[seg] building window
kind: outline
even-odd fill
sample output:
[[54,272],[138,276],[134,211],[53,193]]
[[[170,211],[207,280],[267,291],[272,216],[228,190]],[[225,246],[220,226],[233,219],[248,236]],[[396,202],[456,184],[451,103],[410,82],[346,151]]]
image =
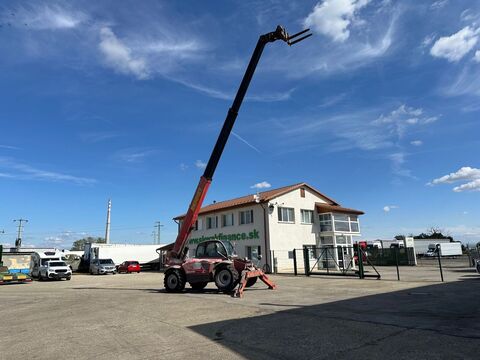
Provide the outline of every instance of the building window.
[[314,217],[313,213],[315,213],[311,210],[309,210],[301,209],[301,220],[302,224],[313,224]]
[[300,190],[300,196],[303,198],[305,198],[305,190],[306,189],[302,188]]
[[319,214],[320,228],[320,230],[321,232],[326,231],[333,231],[332,222],[332,218],[331,214]]
[[206,218],[207,222],[207,229],[217,228],[218,226],[218,216],[211,216],[213,217],[208,217]]
[[350,220],[351,232],[358,232],[360,231],[359,228],[358,216],[354,215],[350,215],[349,218]]
[[260,260],[261,252],[261,247],[259,246],[246,246],[246,250],[247,258],[251,260],[257,261]]
[[320,239],[320,245],[333,245],[334,241],[333,240],[333,236],[321,236]]
[[334,217],[335,231],[341,231],[350,232],[349,219],[348,215],[342,214],[334,214]]
[[198,220],[196,220],[193,228],[194,228],[195,231],[198,231],[199,227],[198,222]]
[[240,218],[239,220],[240,224],[249,224],[254,222],[253,219],[253,210],[247,210],[245,211],[240,211]]
[[354,215],[338,214],[334,214],[334,217],[335,231],[352,232],[359,232],[359,227],[358,216]]
[[294,212],[294,208],[278,207],[278,220],[281,222],[295,223]]
[[335,236],[336,244],[339,245],[343,245],[345,244],[351,246],[352,242],[351,241],[351,236],[340,235],[336,235],[338,236]]
[[223,227],[232,226],[234,225],[234,214],[232,213],[228,213],[230,214],[226,214],[222,215],[222,225]]

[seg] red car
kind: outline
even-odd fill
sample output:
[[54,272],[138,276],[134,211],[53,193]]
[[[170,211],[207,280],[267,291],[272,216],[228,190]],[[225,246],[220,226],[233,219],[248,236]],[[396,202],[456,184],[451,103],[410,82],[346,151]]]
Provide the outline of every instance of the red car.
[[137,261],[125,261],[117,267],[118,274],[123,272],[127,273],[131,273],[135,272],[140,273],[141,270],[140,265]]

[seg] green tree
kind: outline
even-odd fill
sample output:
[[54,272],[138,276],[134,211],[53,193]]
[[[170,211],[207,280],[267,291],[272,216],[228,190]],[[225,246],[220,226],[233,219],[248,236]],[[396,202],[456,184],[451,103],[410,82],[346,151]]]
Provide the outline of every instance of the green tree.
[[85,249],[85,245],[88,243],[105,243],[105,239],[101,237],[87,237],[74,241],[72,245],[71,251],[82,251]]
[[427,233],[422,233],[416,236],[413,237],[416,239],[444,239],[442,238],[448,239],[453,242],[453,237],[449,236],[443,234],[441,229],[433,227],[428,230],[427,229]]

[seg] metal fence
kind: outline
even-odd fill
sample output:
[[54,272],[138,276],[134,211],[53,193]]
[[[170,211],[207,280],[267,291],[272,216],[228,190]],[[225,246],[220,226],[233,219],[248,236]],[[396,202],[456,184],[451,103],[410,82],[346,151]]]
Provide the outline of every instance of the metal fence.
[[284,250],[272,250],[270,256],[272,267],[267,269],[274,273],[281,274],[304,275],[310,276],[314,275],[355,276],[361,278],[373,278],[389,280],[424,282],[451,280],[460,274],[474,271],[475,263],[478,254],[471,253],[453,258],[443,257],[420,258],[416,260],[410,249],[398,248],[384,249],[383,251],[373,252],[362,248],[343,246],[332,246],[320,247],[308,246],[300,249]]

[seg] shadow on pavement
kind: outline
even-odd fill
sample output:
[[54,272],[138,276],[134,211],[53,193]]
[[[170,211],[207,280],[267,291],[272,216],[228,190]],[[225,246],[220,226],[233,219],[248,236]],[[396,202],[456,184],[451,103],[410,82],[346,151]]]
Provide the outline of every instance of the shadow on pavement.
[[424,286],[411,289],[310,306],[303,306],[278,303],[272,305],[292,308],[270,314],[198,325],[189,328],[248,359],[480,359],[480,275],[474,278],[465,277],[463,281]]

